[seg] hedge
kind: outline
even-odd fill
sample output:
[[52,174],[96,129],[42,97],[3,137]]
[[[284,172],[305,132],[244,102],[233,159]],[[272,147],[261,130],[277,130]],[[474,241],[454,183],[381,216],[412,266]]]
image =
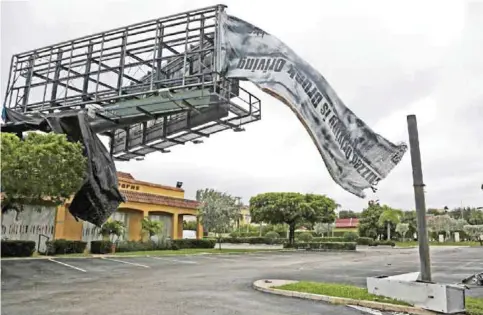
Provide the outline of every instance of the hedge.
[[91,253],[96,254],[103,254],[110,253],[111,251],[111,247],[113,243],[110,241],[103,240],[100,240],[96,241],[91,241],[90,249]]
[[35,250],[36,245],[35,241],[19,240],[1,240],[1,257],[28,257],[32,256]]
[[171,243],[171,248],[175,250],[178,249],[199,248],[205,248],[207,249],[214,248],[216,244],[216,240],[206,239],[178,239],[176,240],[172,240]]
[[294,243],[293,248],[299,249],[314,250],[356,250],[356,243],[354,242],[312,242],[308,243]]
[[371,238],[367,237],[359,237],[357,240],[357,244],[360,245],[367,245],[371,246],[374,242],[375,241]]
[[386,240],[376,240],[375,242],[374,240],[372,244],[369,244],[369,246],[379,246],[377,245],[386,246],[390,246],[394,247],[396,245],[394,241]]
[[254,244],[268,244],[266,245],[282,244],[287,240],[285,239],[279,238],[279,239],[267,237],[238,237],[236,238],[230,237],[226,238],[221,238],[220,241],[222,243],[245,244],[243,243]]
[[46,242],[47,248],[47,254],[50,255],[64,254],[83,253],[88,243],[83,241],[59,239],[58,240],[48,241]]

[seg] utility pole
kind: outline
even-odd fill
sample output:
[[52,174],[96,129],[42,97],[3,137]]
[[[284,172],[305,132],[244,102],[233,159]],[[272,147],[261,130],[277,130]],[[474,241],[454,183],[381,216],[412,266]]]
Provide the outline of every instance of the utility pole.
[[421,274],[421,280],[429,282],[431,281],[431,272],[428,236],[426,226],[426,211],[423,176],[418,132],[416,116],[414,115],[408,115],[407,119],[410,148],[411,161],[412,167],[414,192],[417,217],[419,251]]

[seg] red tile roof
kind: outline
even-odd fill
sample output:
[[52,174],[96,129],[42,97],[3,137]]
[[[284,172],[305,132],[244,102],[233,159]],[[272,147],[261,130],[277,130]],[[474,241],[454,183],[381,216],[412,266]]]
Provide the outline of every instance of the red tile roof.
[[120,172],[118,170],[117,174],[118,178],[125,178],[134,180],[134,178],[130,173]]
[[162,196],[154,194],[134,191],[128,190],[120,190],[121,192],[126,198],[128,202],[135,202],[155,204],[174,207],[178,208],[193,209],[197,209],[199,204],[197,201],[180,198]]
[[121,172],[117,172],[119,182],[120,181],[135,184],[158,188],[175,191],[184,192],[184,190],[176,187],[163,185],[137,180],[129,173]]
[[359,219],[357,218],[345,218],[343,219],[336,219],[336,220],[335,224],[336,228],[357,228],[359,223]]

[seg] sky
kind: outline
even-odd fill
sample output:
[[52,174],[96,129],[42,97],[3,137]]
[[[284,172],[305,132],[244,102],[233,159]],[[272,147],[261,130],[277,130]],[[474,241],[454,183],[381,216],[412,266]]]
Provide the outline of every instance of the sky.
[[[408,142],[406,115],[416,114],[418,122],[427,207],[434,208],[469,206],[483,206],[483,56],[483,1],[444,0],[426,1],[346,0],[328,1],[227,1],[227,12],[249,22],[278,37],[324,76],[349,108],[375,131],[393,142]],[[411,163],[409,151],[387,178],[381,181],[375,194],[369,190],[365,199],[354,196],[341,188],[331,179],[317,150],[305,129],[287,106],[246,83],[246,87],[262,100],[262,120],[246,126],[246,132],[227,131],[213,135],[202,144],[189,144],[173,147],[170,154],[152,153],[142,161],[116,162],[117,170],[131,173],[137,179],[168,185],[182,181],[187,198],[194,198],[197,188],[214,188],[241,197],[246,204],[250,197],[259,193],[281,191],[324,194],[334,199],[345,209],[361,211],[372,198],[398,209],[414,209]],[[30,1],[1,1],[1,94],[3,99],[10,60],[13,54],[130,24],[219,3],[215,1],[149,1],[34,0]]]

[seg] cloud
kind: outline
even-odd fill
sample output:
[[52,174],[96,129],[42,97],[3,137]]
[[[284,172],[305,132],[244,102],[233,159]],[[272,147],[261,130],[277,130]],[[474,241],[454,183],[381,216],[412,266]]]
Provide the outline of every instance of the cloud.
[[[411,1],[398,2],[376,1],[299,1],[297,5],[266,1],[227,1],[229,13],[243,18],[280,38],[323,74],[348,106],[377,132],[395,142],[407,141],[406,114],[417,114],[428,206],[433,207],[468,205],[483,206],[483,191],[479,188],[483,182],[483,61],[483,8],[481,4],[461,1]],[[269,191],[295,191],[328,194],[344,207],[359,211],[368,203],[344,191],[332,181],[310,137],[290,110],[280,102],[248,85],[262,100],[262,120],[247,126],[244,133],[223,132],[206,139],[204,144],[177,146],[169,154],[153,153],[140,162],[117,163],[119,170],[130,172],[139,179],[172,185],[182,180],[188,197],[193,198],[197,188],[212,187],[243,197],[245,202],[254,194]],[[1,25],[2,44],[1,71],[2,79],[7,75],[11,54],[157,17],[215,4],[211,1],[149,1],[97,2],[95,11],[83,1],[32,1],[28,2],[2,2]],[[369,196],[398,208],[409,209],[414,207],[410,157],[409,152],[388,177],[380,183],[378,192]],[[5,91],[5,80],[2,80],[2,96]]]

